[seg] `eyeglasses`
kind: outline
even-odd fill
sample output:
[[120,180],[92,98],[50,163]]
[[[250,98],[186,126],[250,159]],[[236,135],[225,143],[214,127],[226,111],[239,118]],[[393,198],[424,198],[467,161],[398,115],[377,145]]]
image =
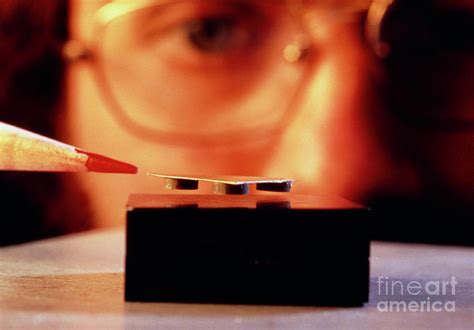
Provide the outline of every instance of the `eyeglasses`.
[[352,0],[344,1],[300,0],[296,1],[208,0],[142,1],[117,0],[106,4],[96,12],[94,40],[86,46],[68,42],[66,50],[70,58],[85,58],[93,63],[99,84],[115,118],[136,135],[165,143],[211,145],[253,140],[278,133],[292,117],[292,105],[308,70],[306,60],[314,54],[315,41],[327,26],[336,23],[365,22],[365,37],[375,53],[381,56],[386,56],[390,48],[381,38],[383,19],[392,0]]

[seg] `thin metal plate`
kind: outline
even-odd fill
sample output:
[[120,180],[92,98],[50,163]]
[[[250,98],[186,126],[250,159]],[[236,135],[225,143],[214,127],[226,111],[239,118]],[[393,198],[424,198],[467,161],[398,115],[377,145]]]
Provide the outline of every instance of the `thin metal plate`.
[[148,173],[148,175],[164,179],[165,184],[165,188],[172,189],[198,189],[198,184],[200,181],[213,183],[214,187],[213,191],[218,194],[232,194],[243,195],[248,193],[250,185],[255,184],[257,190],[279,192],[290,192],[294,179],[278,178],[272,178],[252,176],[214,176],[192,175],[178,175],[170,174]]

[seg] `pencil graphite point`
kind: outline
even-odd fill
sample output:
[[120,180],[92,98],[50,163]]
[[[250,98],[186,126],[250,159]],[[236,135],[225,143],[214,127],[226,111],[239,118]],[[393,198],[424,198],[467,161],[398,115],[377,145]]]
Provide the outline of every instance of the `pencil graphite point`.
[[76,152],[87,155],[88,159],[86,163],[88,170],[92,172],[109,173],[114,173],[135,174],[139,171],[136,166],[107,157],[99,154],[89,152],[76,148]]

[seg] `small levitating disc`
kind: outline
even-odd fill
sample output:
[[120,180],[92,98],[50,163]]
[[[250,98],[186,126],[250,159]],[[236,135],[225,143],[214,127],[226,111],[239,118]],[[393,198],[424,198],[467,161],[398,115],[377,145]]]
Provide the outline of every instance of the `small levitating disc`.
[[218,194],[239,195],[243,195],[248,194],[249,190],[249,184],[243,183],[245,184],[232,184],[220,182],[214,182],[213,185],[213,189],[214,193]]
[[257,183],[256,185],[256,189],[262,191],[286,192],[290,192],[291,190],[292,185],[292,181],[283,181],[281,182],[265,182]]
[[194,190],[198,189],[198,185],[199,181],[198,180],[194,180],[177,178],[164,178],[164,187],[168,189],[190,190]]

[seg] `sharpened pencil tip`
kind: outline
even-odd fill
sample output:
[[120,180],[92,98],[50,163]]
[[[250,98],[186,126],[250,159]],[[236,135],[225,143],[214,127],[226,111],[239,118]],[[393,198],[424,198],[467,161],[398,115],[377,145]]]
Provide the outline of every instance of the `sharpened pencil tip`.
[[89,171],[93,172],[108,173],[114,173],[135,174],[139,171],[136,166],[107,157],[99,154],[93,153],[78,149],[75,150],[78,152],[87,155],[88,159],[86,165]]

